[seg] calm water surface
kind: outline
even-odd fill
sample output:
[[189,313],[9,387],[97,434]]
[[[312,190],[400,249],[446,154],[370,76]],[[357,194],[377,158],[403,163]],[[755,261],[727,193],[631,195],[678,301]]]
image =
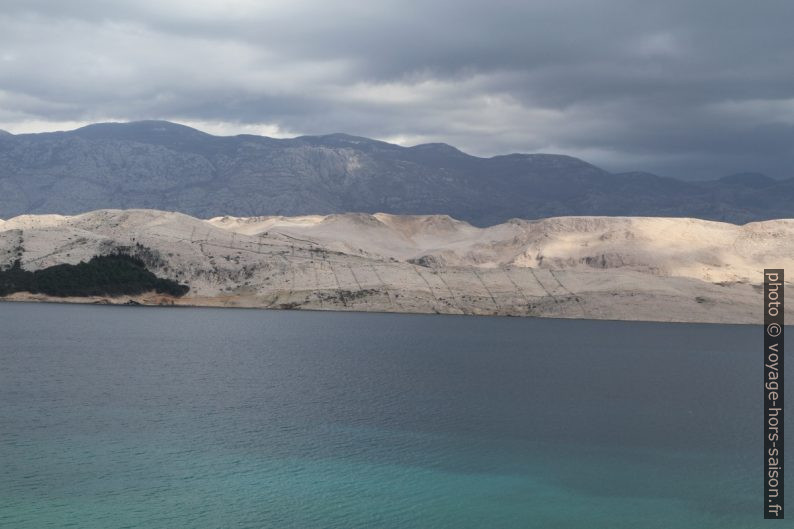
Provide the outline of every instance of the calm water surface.
[[758,327],[408,315],[16,304],[4,303],[0,313],[0,526],[12,528],[360,528],[734,528],[770,526],[761,519],[761,331]]

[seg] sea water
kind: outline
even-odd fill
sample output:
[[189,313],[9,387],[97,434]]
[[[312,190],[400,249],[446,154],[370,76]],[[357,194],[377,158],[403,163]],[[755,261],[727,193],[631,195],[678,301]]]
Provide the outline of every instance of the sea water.
[[762,516],[762,331],[756,326],[677,324],[452,316],[1,303],[0,312],[0,526],[12,528],[440,528],[718,528],[767,527]]

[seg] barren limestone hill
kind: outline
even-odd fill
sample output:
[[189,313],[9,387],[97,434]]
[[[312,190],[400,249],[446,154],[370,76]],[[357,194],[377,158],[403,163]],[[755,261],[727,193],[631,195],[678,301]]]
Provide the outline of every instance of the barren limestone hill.
[[[483,229],[446,216],[403,216],[384,214],[342,214],[295,217],[218,217],[204,221],[183,214],[150,210],[101,210],[74,216],[24,215],[0,222],[0,266],[7,267],[18,259],[27,271],[64,263],[72,264],[120,250],[140,258],[153,273],[191,286],[185,298],[165,299],[161,296],[137,296],[137,302],[226,306],[564,317],[607,319],[747,323],[760,321],[762,268],[794,268],[794,220],[765,221],[742,226],[694,219],[626,217],[561,217],[533,221],[515,220]],[[127,302],[128,298],[105,301]],[[37,297],[16,295],[14,299]]]

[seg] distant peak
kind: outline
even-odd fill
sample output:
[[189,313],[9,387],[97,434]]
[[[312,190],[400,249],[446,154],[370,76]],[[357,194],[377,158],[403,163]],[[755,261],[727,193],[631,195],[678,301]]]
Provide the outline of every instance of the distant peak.
[[295,139],[313,141],[320,141],[342,143],[346,142],[351,143],[370,142],[375,141],[368,138],[337,132],[337,133],[310,135],[304,135],[296,137]]
[[511,154],[499,155],[494,156],[493,158],[519,158],[539,160],[566,160],[580,162],[584,161],[573,156],[563,154],[543,153],[509,153]]
[[323,140],[329,140],[333,142],[344,143],[356,144],[369,143],[377,143],[377,141],[369,138],[342,133],[332,133],[330,134],[322,135],[313,137]]
[[121,123],[99,123],[86,126],[69,133],[88,140],[97,141],[130,141],[147,144],[159,145],[178,150],[194,151],[205,147],[213,141],[215,137],[193,128],[183,125],[166,121],[157,121],[152,120]]
[[489,160],[510,164],[524,164],[528,163],[539,169],[559,170],[564,169],[581,168],[585,168],[593,172],[593,174],[608,174],[605,170],[579,158],[567,155],[560,154],[538,153],[527,154],[513,153],[513,154],[493,156]]
[[398,148],[398,146],[382,141],[369,138],[342,133],[333,133],[322,135],[308,135],[300,136],[295,139],[306,143],[328,147],[350,147],[362,149],[383,148]]
[[466,154],[461,151],[455,147],[445,143],[435,142],[431,143],[420,144],[409,148],[416,151],[434,152],[446,154]]
[[13,134],[5,130],[1,129],[0,130],[0,136],[12,136]]
[[367,138],[339,132],[334,133],[326,134],[317,137],[323,138],[345,140],[365,140],[372,141]]
[[75,133],[87,133],[117,131],[125,131],[137,133],[177,133],[197,135],[207,135],[205,133],[193,128],[184,125],[162,120],[142,120],[144,121],[121,122],[112,122],[98,123],[85,126],[76,130]]

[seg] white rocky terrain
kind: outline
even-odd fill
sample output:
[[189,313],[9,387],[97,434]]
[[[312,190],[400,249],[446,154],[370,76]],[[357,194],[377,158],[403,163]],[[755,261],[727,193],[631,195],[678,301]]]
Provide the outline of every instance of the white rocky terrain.
[[[222,306],[561,317],[576,318],[739,323],[761,322],[761,284],[763,267],[794,269],[794,220],[777,220],[738,225],[684,218],[608,217],[561,217],[532,221],[516,220],[482,229],[446,216],[409,216],[354,214],[293,217],[219,217],[204,221],[183,214],[150,210],[101,210],[74,216],[24,215],[0,222],[0,267],[8,267],[18,258],[25,269],[34,270],[62,263],[72,264],[121,249],[141,256],[153,272],[191,286],[190,292],[181,299],[152,294],[134,297],[135,302]],[[39,295],[19,293],[7,297],[14,300],[47,299]],[[123,303],[126,298],[93,301]]]

